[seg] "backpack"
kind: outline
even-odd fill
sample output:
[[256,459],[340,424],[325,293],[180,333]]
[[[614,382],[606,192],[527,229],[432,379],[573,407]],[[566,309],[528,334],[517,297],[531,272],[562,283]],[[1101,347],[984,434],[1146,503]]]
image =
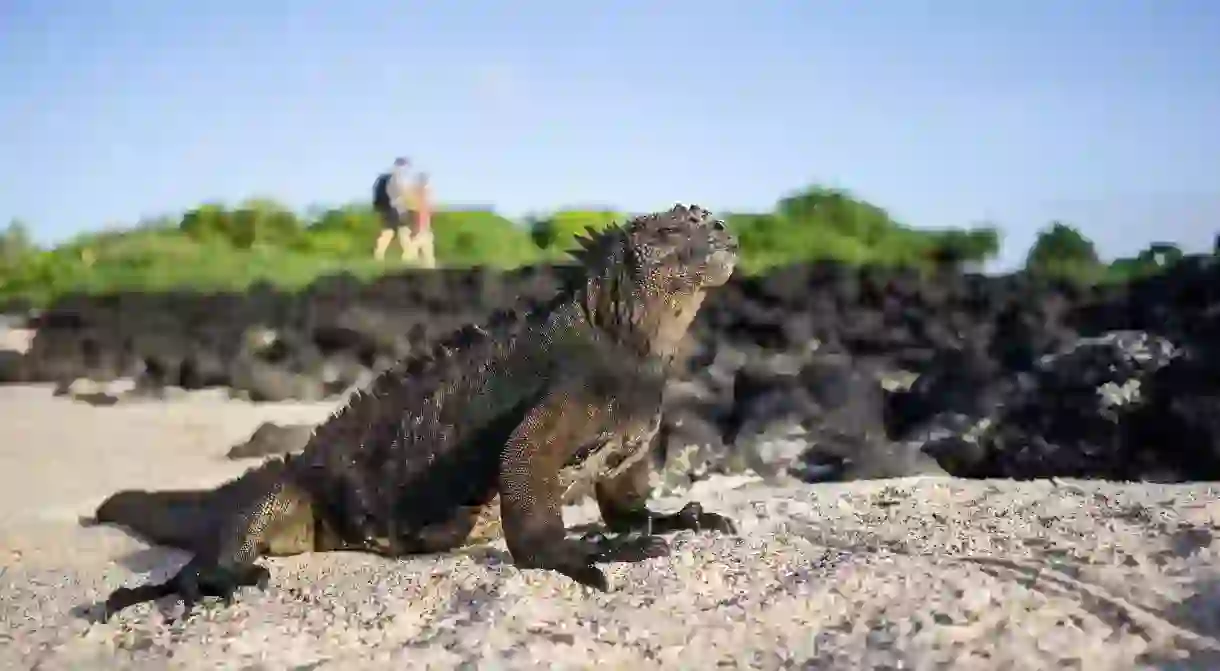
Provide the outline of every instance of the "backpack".
[[389,172],[379,175],[374,184],[373,189],[373,205],[375,209],[381,211],[391,209],[392,205],[390,196],[388,192],[389,183],[392,176]]

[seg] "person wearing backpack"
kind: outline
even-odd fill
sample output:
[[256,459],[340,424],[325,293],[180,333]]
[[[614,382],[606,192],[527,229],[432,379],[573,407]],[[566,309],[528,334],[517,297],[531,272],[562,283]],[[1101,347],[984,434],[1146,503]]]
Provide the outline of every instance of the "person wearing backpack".
[[374,252],[375,260],[382,261],[394,237],[397,233],[405,260],[411,235],[408,218],[409,202],[409,185],[407,175],[410,168],[410,161],[402,156],[394,160],[391,170],[379,175],[374,184],[373,193],[373,207],[382,223],[382,230],[377,240]]

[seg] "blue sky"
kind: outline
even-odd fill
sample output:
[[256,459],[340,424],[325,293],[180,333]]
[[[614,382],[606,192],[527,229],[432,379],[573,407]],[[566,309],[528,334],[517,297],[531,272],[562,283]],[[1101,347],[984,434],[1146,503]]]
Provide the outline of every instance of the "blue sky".
[[593,2],[365,0],[344,2],[112,0],[0,0],[0,219],[23,218],[41,241],[54,241],[79,231],[183,209],[207,200],[270,196],[298,207],[367,198],[373,178],[397,154],[407,154],[431,173],[438,197],[452,203],[490,204],[509,215],[570,205],[608,204],[637,212],[692,201],[717,209],[767,209],[785,192],[813,182],[848,188],[915,226],[941,227],[993,220],[1005,231],[1004,267],[1020,261],[1039,227],[1057,216],[1080,226],[1107,256],[1134,253],[1156,238],[1206,250],[1220,221],[1220,4],[1212,0],[891,0],[876,2],[678,0]]

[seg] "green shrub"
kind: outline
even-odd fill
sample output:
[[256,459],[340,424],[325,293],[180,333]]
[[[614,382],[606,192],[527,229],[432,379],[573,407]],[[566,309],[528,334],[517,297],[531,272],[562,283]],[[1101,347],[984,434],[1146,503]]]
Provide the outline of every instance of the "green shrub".
[[565,255],[575,247],[575,239],[590,230],[600,231],[615,223],[625,221],[627,215],[609,210],[560,210],[550,215],[530,222],[530,231],[533,242],[536,246],[552,257],[559,257]]
[[[375,262],[371,255],[382,225],[370,205],[357,203],[296,213],[267,199],[250,199],[233,207],[206,202],[180,215],[143,221],[131,228],[83,233],[47,251],[30,244],[24,225],[16,222],[0,235],[0,299],[25,298],[41,304],[69,291],[102,292],[120,290],[243,289],[260,280],[295,289],[323,275],[345,271],[366,279],[402,267],[395,244],[384,263]],[[980,264],[997,255],[1000,238],[995,227],[929,230],[912,228],[894,220],[885,210],[841,190],[815,186],[783,196],[771,212],[721,213],[741,242],[743,273],[763,272],[774,266],[821,259],[860,264],[900,265],[927,268],[940,264]],[[576,236],[591,228],[597,231],[628,216],[613,209],[564,209],[516,223],[487,208],[443,208],[432,218],[437,261],[451,267],[488,266],[507,269],[531,263],[567,261]],[[1120,259],[1108,267],[1100,262],[1091,242],[1069,225],[1055,223],[1043,232],[1031,251],[1026,266],[1032,273],[1092,281],[1128,278],[1162,270],[1182,257],[1178,248],[1159,242],[1134,259]]]
[[447,266],[465,267],[482,265],[501,268],[511,268],[539,261],[540,251],[531,239],[529,232],[524,228],[490,210],[451,210],[439,212],[433,216],[434,250],[438,262]]

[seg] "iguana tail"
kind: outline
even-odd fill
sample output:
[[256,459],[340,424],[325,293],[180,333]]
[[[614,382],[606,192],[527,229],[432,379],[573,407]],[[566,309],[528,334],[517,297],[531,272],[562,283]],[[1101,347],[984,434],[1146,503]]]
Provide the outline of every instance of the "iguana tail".
[[183,597],[185,617],[200,598],[211,595],[230,601],[239,587],[255,585],[265,587],[269,579],[269,570],[254,563],[260,556],[293,554],[332,547],[336,539],[318,532],[322,526],[315,515],[315,505],[310,494],[285,474],[288,457],[282,460],[271,460],[214,489],[188,490],[124,490],[109,497],[97,508],[94,524],[117,524],[150,542],[191,551],[195,556],[169,581],[117,588],[105,601],[103,620],[131,605],[173,594]]
[[110,496],[98,506],[92,523],[119,525],[136,534],[148,542],[194,552],[200,551],[198,545],[208,536],[209,522],[213,518],[218,502],[218,493],[211,489],[194,490],[124,490]]

